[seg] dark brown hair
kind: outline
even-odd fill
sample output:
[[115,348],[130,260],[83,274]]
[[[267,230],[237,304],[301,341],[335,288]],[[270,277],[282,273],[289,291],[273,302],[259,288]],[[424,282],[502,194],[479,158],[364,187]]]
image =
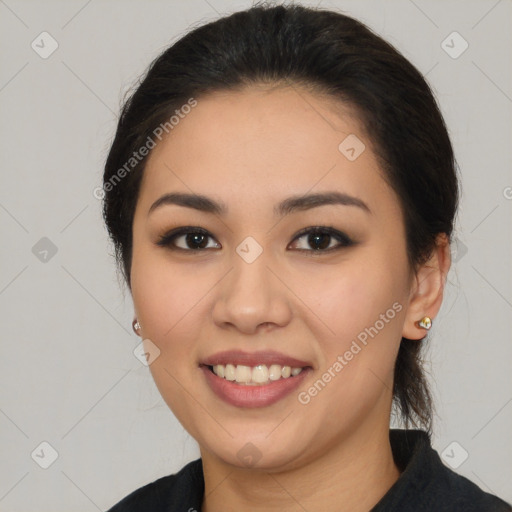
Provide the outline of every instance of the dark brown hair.
[[[399,197],[405,223],[408,259],[412,270],[427,261],[435,245],[436,237],[440,232],[451,236],[458,200],[458,183],[453,152],[445,124],[431,90],[419,71],[393,47],[359,21],[337,12],[294,5],[269,6],[261,4],[195,28],[168,48],[152,62],[143,78],[123,106],[104,171],[104,219],[115,248],[116,259],[129,287],[132,246],[132,223],[142,176],[147,156],[141,158],[138,152],[155,134],[155,129],[170,118],[174,112],[192,99],[211,92],[239,89],[252,84],[295,84],[304,86],[354,107],[380,160],[386,179]],[[422,367],[420,354],[423,343],[402,338],[395,367],[393,397],[406,426],[411,424],[432,430],[432,402]]]

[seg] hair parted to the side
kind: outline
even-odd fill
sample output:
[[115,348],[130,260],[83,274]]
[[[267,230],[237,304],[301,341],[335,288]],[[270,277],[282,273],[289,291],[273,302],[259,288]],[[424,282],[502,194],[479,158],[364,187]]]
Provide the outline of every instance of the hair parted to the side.
[[[132,247],[132,224],[142,176],[147,157],[141,159],[112,186],[112,178],[146,142],[155,129],[192,98],[199,102],[202,95],[259,84],[286,84],[301,86],[337,100],[355,109],[378,156],[386,179],[398,196],[404,217],[409,262],[412,271],[427,260],[435,246],[437,234],[452,235],[459,194],[455,160],[445,124],[430,88],[418,70],[393,47],[357,20],[337,12],[294,5],[259,5],[232,14],[194,29],[177,41],[152,62],[136,89],[124,104],[104,170],[104,219],[114,246],[117,261],[129,288]],[[431,433],[433,405],[421,361],[422,342],[402,338],[394,373],[393,399],[405,426],[419,426]]]

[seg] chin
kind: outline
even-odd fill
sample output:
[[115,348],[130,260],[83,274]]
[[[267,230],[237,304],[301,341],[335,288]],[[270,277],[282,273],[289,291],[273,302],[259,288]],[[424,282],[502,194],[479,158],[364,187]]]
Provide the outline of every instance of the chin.
[[293,468],[303,457],[308,447],[311,448],[311,443],[291,437],[286,432],[280,436],[264,434],[251,436],[241,433],[232,438],[226,435],[221,438],[217,437],[209,439],[205,438],[198,440],[202,455],[205,450],[226,464],[241,469],[248,469],[275,472]]

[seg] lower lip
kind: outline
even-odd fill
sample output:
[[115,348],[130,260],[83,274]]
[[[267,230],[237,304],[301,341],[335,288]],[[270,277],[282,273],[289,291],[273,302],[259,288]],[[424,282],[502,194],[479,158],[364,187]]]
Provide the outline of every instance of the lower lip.
[[290,394],[298,388],[310,370],[310,368],[304,368],[299,375],[293,377],[283,378],[276,381],[271,381],[267,384],[261,385],[245,385],[236,383],[217,376],[206,366],[200,366],[210,387],[217,396],[226,402],[237,407],[255,408],[268,406],[277,402]]

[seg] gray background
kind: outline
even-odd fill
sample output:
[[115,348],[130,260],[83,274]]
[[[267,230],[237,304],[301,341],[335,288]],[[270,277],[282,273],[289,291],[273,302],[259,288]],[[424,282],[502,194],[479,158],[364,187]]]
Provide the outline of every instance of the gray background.
[[[105,509],[139,486],[173,472],[198,455],[197,445],[185,432],[160,398],[147,368],[132,353],[140,340],[131,332],[132,308],[130,297],[118,281],[94,189],[98,186],[123,94],[158,53],[194,25],[251,5],[250,1],[197,0],[177,1],[30,1],[0,0],[1,69],[0,78],[2,185],[0,189],[1,257],[0,292],[2,355],[0,362],[0,427],[2,443],[0,466],[0,511],[92,511]],[[511,171],[511,124],[512,1],[341,1],[301,2],[335,8],[359,18],[399,48],[424,73],[437,94],[453,140],[462,175],[463,195],[457,227],[453,266],[442,311],[435,322],[429,354],[431,379],[438,410],[435,425],[434,447],[451,463],[463,461],[456,470],[487,490],[512,502],[511,263],[512,176]],[[31,46],[32,40],[47,52],[51,42],[38,36],[45,30],[58,42],[58,49],[45,60]],[[464,42],[457,36],[445,39],[456,30],[470,46],[455,59]],[[52,462],[52,450],[43,441],[49,443],[59,456],[46,470],[40,466]]]

